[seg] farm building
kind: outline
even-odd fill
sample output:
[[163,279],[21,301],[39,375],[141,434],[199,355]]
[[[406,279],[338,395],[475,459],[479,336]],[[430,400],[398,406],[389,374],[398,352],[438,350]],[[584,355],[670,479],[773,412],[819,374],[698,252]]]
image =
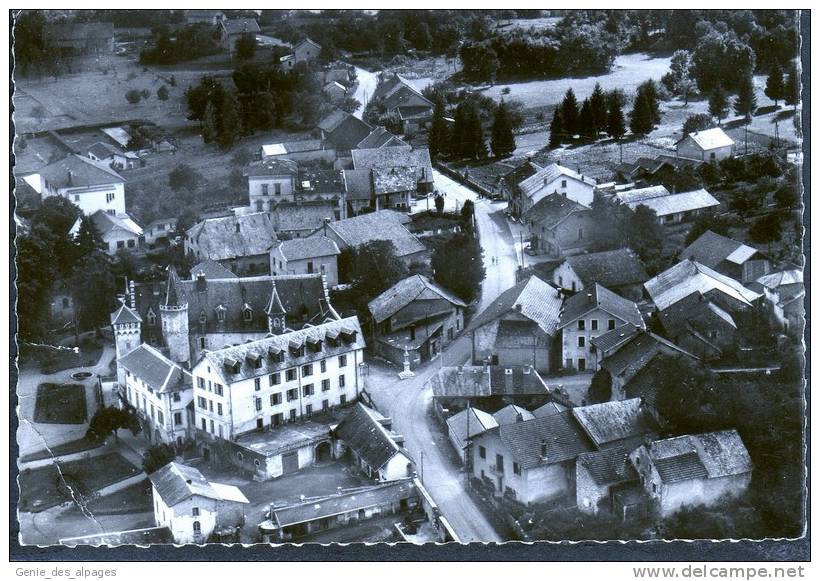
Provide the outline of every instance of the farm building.
[[711,162],[717,162],[732,156],[735,142],[719,127],[694,132],[687,135],[676,144],[676,152],[679,157]]

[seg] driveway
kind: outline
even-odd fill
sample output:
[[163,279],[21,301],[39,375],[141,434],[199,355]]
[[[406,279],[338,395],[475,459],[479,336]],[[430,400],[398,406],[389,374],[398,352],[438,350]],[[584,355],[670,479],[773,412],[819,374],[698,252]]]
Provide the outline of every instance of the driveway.
[[372,96],[378,84],[378,75],[359,67],[355,67],[358,84],[354,94],[354,98],[359,101],[360,105],[358,109],[353,113],[355,117],[361,119],[367,103]]

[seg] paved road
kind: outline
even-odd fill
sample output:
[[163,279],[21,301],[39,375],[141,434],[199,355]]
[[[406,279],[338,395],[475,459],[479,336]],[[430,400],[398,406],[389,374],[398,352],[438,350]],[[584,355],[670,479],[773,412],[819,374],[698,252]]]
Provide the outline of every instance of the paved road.
[[[395,370],[372,366],[371,376],[366,380],[367,387],[379,409],[393,418],[395,430],[405,436],[405,445],[422,473],[425,485],[463,542],[501,542],[502,540],[464,489],[466,476],[457,460],[449,442],[431,415],[432,393],[428,381],[441,365],[458,365],[468,362],[470,355],[470,336],[463,335],[448,346],[438,360],[418,370],[416,378],[402,382],[396,378]],[[515,283],[516,260],[513,238],[503,214],[503,205],[479,199],[475,193],[438,172],[434,172],[436,188],[446,196],[446,209],[455,209],[469,199],[475,203],[477,227],[485,254],[486,277],[483,282],[479,308],[483,309],[501,293]]]
[[366,105],[368,101],[372,96],[378,83],[378,75],[358,67],[355,67],[358,83],[356,90],[353,97],[358,100],[360,104],[359,108],[354,112],[354,116],[361,119]]

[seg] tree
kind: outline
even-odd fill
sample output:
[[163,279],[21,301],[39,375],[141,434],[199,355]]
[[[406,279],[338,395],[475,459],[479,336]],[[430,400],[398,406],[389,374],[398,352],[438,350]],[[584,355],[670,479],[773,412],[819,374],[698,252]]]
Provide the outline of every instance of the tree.
[[496,157],[506,157],[511,155],[515,150],[516,145],[512,127],[504,100],[502,99],[496,110],[491,130],[491,150]]
[[42,11],[36,10],[25,10],[15,15],[14,30],[14,41],[15,73],[19,72],[25,75],[32,73],[55,73],[59,71],[58,62],[59,51],[52,44],[52,36],[46,32],[47,21]]
[[465,224],[467,229],[471,231],[473,229],[474,213],[475,209],[474,202],[468,198],[464,203],[460,211],[460,215],[462,220]]
[[734,102],[734,110],[739,115],[743,115],[747,123],[751,120],[753,114],[757,106],[757,102],[752,78],[750,74],[740,82],[739,90]]
[[150,447],[143,454],[143,470],[149,475],[155,472],[161,468],[174,461],[176,457],[176,451],[174,447],[166,443],[161,443]]
[[589,98],[589,101],[595,137],[606,128],[608,116],[608,101],[607,96],[604,92],[599,83],[596,83],[592,93]]
[[591,104],[589,99],[585,99],[582,104],[578,120],[578,130],[580,135],[588,139],[593,140],[597,137],[594,115],[592,109]]
[[708,129],[714,126],[714,118],[708,114],[701,113],[688,116],[683,125],[682,130],[684,135]]
[[169,174],[169,178],[168,183],[173,190],[178,191],[182,189],[193,190],[197,187],[201,180],[201,175],[188,165],[183,163],[176,166]]
[[561,109],[559,106],[554,112],[552,120],[550,124],[549,147],[554,148],[560,147],[566,132],[565,131]]
[[235,54],[238,60],[250,60],[255,56],[256,48],[256,40],[254,34],[243,34],[235,41]]
[[609,402],[612,397],[612,377],[606,369],[600,368],[593,376],[587,392],[586,400],[589,405]]
[[[16,285],[18,294],[17,310],[20,339],[30,341],[41,341],[46,333],[46,323],[48,318],[51,287],[57,275],[57,266],[52,252],[58,236],[45,225],[33,224],[30,232],[19,234],[16,241],[17,253],[16,261],[17,275]],[[25,301],[19,298],[25,296]]]
[[428,135],[428,147],[430,155],[434,160],[438,159],[440,155],[446,155],[449,151],[450,147],[449,140],[449,128],[445,118],[446,114],[444,98],[439,95],[434,102],[435,103],[432,122],[430,131]]
[[130,410],[113,407],[101,407],[90,420],[86,437],[90,439],[99,441],[104,440],[113,433],[116,441],[118,438],[118,429],[130,429],[134,434],[139,433],[141,428],[137,416]]
[[624,225],[626,236],[627,245],[635,251],[647,267],[648,271],[658,272],[658,262],[660,258],[665,234],[655,211],[644,205],[638,205],[635,209],[626,211],[626,217]]
[[368,302],[407,276],[407,267],[403,261],[397,257],[394,244],[390,241],[373,241],[357,247],[345,249],[340,258],[339,268],[341,277],[350,282],[356,290],[363,297],[365,310]]
[[630,116],[630,129],[634,135],[644,135],[650,133],[653,128],[652,117],[653,117],[651,104],[649,100],[649,96],[643,91],[639,91],[636,96]]
[[478,296],[485,273],[482,256],[482,250],[478,240],[468,233],[461,233],[455,235],[442,244],[435,248],[431,260],[435,281],[455,294],[466,302],[471,302]]
[[99,232],[91,220],[89,216],[82,216],[79,230],[75,240],[75,245],[77,249],[77,255],[78,259],[92,254],[96,251],[104,250],[106,246]]
[[562,101],[560,108],[563,122],[563,126],[567,136],[573,136],[579,132],[578,122],[579,114],[578,102],[572,88],[569,88],[566,93]]
[[693,72],[699,88],[703,92],[712,91],[715,85],[719,83],[730,90],[738,87],[742,79],[754,72],[756,64],[755,51],[732,31],[723,31],[712,28],[708,30],[701,30],[697,46],[693,54]]
[[691,93],[695,90],[697,85],[692,74],[693,63],[691,53],[686,50],[677,50],[673,55],[670,62],[671,87],[675,94],[682,96],[686,105],[688,105],[688,99]]
[[775,213],[770,213],[756,220],[749,230],[749,236],[752,241],[757,243],[770,245],[771,243],[780,239],[782,235],[782,217]]
[[76,265],[68,280],[68,285],[73,291],[78,323],[82,329],[96,328],[107,323],[108,317],[115,305],[115,287],[112,272],[112,259],[103,252],[97,251],[82,258]]
[[798,207],[801,201],[799,191],[794,183],[785,183],[776,190],[773,195],[774,200],[778,207],[786,209],[790,209]]
[[475,103],[471,101],[464,101],[457,107],[453,133],[452,149],[462,157],[477,159],[486,156],[486,148],[480,116]]
[[773,65],[767,78],[766,85],[764,91],[765,95],[770,98],[774,102],[777,107],[778,101],[784,97],[785,85],[782,69],[776,61]]
[[162,101],[168,100],[169,96],[169,92],[168,88],[164,85],[157,90],[157,98]]
[[800,100],[800,90],[799,73],[796,66],[792,66],[789,70],[784,82],[783,96],[784,102],[788,105],[794,105],[796,107]]
[[442,214],[444,209],[445,203],[444,198],[440,194],[436,194],[434,200],[435,207],[438,214]]
[[709,114],[718,119],[718,123],[720,126],[721,121],[728,113],[728,109],[729,105],[727,96],[720,82],[716,82],[714,85],[708,101],[708,108]]
[[626,129],[624,116],[620,99],[616,98],[610,98],[606,129],[608,134],[615,139],[620,139],[624,136]]
[[138,104],[142,98],[141,92],[136,89],[132,89],[126,92],[125,96],[128,102],[133,105]]

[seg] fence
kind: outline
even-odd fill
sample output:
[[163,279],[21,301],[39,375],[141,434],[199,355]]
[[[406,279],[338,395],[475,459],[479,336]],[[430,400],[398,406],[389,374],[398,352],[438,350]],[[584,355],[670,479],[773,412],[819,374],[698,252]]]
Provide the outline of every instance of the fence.
[[455,181],[477,192],[480,196],[489,197],[494,197],[497,193],[489,190],[488,189],[441,162],[433,162],[434,167]]

